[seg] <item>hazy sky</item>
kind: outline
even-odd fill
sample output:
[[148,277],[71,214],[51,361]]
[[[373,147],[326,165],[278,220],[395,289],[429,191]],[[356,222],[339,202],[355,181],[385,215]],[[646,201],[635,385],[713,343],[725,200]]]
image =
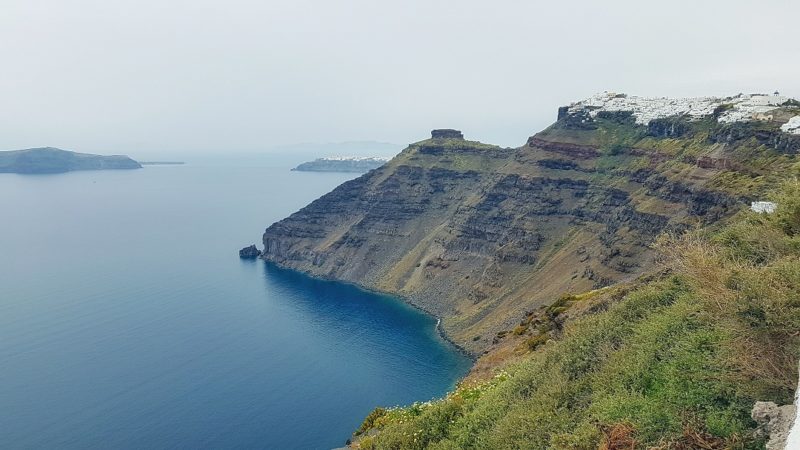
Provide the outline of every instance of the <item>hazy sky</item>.
[[557,107],[604,90],[658,96],[720,95],[777,90],[800,98],[800,0],[722,1],[480,1],[188,0],[0,0],[0,150],[48,145],[82,151],[137,154],[161,151],[261,150],[277,144],[369,140],[404,143],[424,139],[433,127],[459,127],[468,138],[515,147],[555,119]]

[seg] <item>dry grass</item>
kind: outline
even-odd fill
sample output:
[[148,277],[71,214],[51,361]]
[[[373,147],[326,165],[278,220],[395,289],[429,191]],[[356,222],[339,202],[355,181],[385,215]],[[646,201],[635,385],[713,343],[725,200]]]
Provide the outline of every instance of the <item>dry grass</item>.
[[[771,216],[743,213],[717,231],[697,230],[678,236],[668,236],[657,242],[662,268],[654,278],[643,280],[599,311],[565,323],[563,332],[507,368],[507,375],[486,388],[462,389],[465,394],[452,395],[417,412],[413,407],[395,411],[376,428],[373,442],[377,449],[420,448],[449,449],[538,448],[623,450],[638,448],[665,450],[760,449],[764,444],[749,415],[756,400],[786,404],[793,400],[800,343],[800,186],[796,183],[785,188],[784,196],[776,198],[780,210]],[[532,331],[516,337],[521,340],[532,336]]]
[[[773,386],[781,386],[788,391],[794,390],[796,383],[796,368],[798,357],[798,326],[797,299],[793,298],[798,289],[796,272],[800,266],[796,246],[792,244],[792,237],[785,234],[779,217],[756,217],[752,215],[729,227],[713,239],[698,231],[678,236],[663,237],[657,244],[666,270],[683,276],[704,303],[704,310],[729,337],[732,344],[727,356],[730,364],[735,370],[729,375],[738,378],[740,382],[758,380]],[[754,392],[755,396],[768,394]]]
[[626,423],[619,423],[609,427],[600,427],[604,438],[597,450],[633,450],[636,448],[637,442],[634,437],[635,431],[631,425]]

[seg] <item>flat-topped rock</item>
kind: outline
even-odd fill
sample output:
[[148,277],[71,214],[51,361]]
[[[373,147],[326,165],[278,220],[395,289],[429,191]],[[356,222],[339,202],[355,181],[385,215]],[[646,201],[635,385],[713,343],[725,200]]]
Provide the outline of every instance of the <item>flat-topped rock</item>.
[[453,129],[435,129],[431,131],[431,138],[436,139],[459,139],[463,141],[464,137],[461,131]]

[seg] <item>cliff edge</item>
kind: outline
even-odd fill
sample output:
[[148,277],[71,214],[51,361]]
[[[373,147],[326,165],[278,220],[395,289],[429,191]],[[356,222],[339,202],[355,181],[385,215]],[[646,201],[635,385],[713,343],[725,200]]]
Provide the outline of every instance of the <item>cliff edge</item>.
[[498,334],[510,329],[536,309],[551,304],[567,293],[580,293],[636,277],[654,267],[652,243],[659,234],[717,222],[757,201],[773,184],[776,174],[793,162],[800,148],[800,136],[784,129],[800,112],[800,104],[778,96],[754,96],[713,99],[665,101],[607,94],[559,109],[558,120],[517,149],[503,148],[464,139],[458,130],[434,130],[431,138],[410,145],[386,165],[346,183],[287,218],[268,227],[263,235],[264,259],[320,277],[336,279],[395,294],[442,319],[444,334],[475,355],[498,343]]

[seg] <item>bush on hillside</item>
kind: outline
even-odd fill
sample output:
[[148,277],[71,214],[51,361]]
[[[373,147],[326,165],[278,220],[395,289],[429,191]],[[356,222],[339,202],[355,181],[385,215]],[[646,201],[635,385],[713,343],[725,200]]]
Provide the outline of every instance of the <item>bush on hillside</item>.
[[659,245],[665,266],[660,279],[645,282],[605,311],[568,323],[561,338],[545,346],[532,337],[528,347],[537,350],[509,369],[508,374],[480,385],[462,386],[442,400],[418,407],[389,410],[366,445],[376,449],[548,448],[565,449],[616,448],[620,445],[663,448],[763,448],[763,439],[757,436],[749,413],[756,400],[791,403],[796,384],[800,328],[800,189],[797,182],[789,182],[774,199],[778,204],[777,213],[768,216],[745,211],[717,233],[694,231],[679,237],[663,238]]

